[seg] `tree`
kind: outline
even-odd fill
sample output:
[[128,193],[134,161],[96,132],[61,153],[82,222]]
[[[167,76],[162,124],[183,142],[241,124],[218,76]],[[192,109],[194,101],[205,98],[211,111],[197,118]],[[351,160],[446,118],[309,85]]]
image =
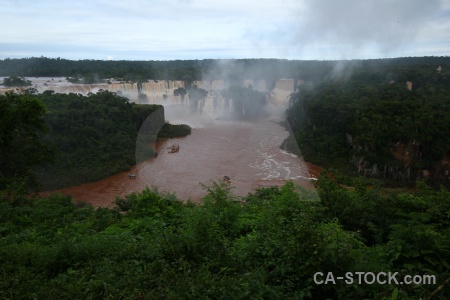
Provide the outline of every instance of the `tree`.
[[11,183],[19,180],[25,180],[30,186],[37,187],[32,168],[49,160],[52,156],[53,152],[50,147],[46,145],[41,141],[41,137],[47,128],[43,117],[46,112],[44,104],[38,99],[28,94],[19,95],[10,93],[0,97],[0,190],[4,188]]
[[186,89],[182,87],[180,87],[174,90],[174,96],[180,96],[182,101],[184,100],[184,98],[187,93]]
[[31,86],[31,81],[24,79],[26,78],[15,76],[11,76],[9,77],[4,79],[3,81],[3,85],[6,86],[10,87],[21,86]]

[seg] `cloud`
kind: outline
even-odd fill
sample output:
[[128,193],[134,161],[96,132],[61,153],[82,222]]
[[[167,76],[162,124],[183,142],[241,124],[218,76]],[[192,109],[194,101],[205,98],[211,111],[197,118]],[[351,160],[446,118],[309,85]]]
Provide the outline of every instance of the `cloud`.
[[[28,2],[23,0],[0,0],[3,13],[0,19],[0,27],[8,29],[0,31],[0,41],[11,46],[0,51],[0,58],[6,57],[51,55],[77,59],[82,58],[105,57],[112,54],[116,59],[167,59],[238,58],[283,58],[312,59],[361,58],[370,57],[410,55],[446,54],[445,47],[449,46],[449,28],[450,4],[442,3],[438,0],[338,0],[263,0],[259,1],[231,0],[204,1],[196,0],[133,0],[123,1],[93,0],[63,1],[41,0]],[[12,45],[19,45],[16,51]]]
[[369,0],[342,0],[338,1],[320,0],[305,1],[302,10],[300,20],[294,27],[292,32],[288,36],[289,43],[299,48],[311,47],[331,49],[343,57],[357,53],[363,53],[369,49],[388,54],[396,51],[400,48],[404,48],[414,44],[420,31],[427,28],[437,18],[443,3],[438,0],[379,0],[375,1]]

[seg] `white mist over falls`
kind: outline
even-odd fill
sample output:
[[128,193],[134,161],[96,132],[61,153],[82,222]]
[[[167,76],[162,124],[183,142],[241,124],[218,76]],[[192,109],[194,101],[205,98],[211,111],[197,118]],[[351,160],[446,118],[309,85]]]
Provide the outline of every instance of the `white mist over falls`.
[[[239,106],[237,100],[224,96],[223,91],[230,88],[225,80],[195,81],[188,88],[183,81],[151,80],[139,86],[135,83],[114,82],[97,84],[72,84],[61,78],[29,78],[39,93],[49,89],[57,93],[80,93],[85,95],[103,90],[111,91],[128,98],[132,102],[143,104],[159,104],[164,106],[166,120],[173,124],[187,124],[193,128],[191,136],[167,140],[157,144],[158,157],[138,164],[129,171],[95,182],[60,190],[60,192],[73,195],[77,200],[95,200],[97,206],[109,206],[117,196],[122,196],[149,187],[156,186],[160,191],[173,192],[181,199],[198,200],[207,193],[199,183],[209,184],[210,180],[221,181],[225,175],[232,179],[233,193],[238,196],[244,196],[258,187],[279,186],[288,181],[293,181],[303,186],[312,188],[310,170],[302,158],[285,151],[280,147],[289,134],[288,130],[278,123],[284,121],[284,112],[288,106],[292,94],[301,82],[296,82],[292,79],[279,79],[272,83],[270,91],[265,80],[245,80],[241,86],[259,92],[266,97],[259,116],[250,120],[236,118],[236,109],[242,110],[239,114],[244,115],[253,107]],[[190,99],[189,94],[175,96],[177,88],[204,89],[207,93],[200,99]],[[169,153],[169,147],[176,142],[181,149],[175,153]],[[136,179],[131,180],[126,176],[130,173],[136,174]]]
[[[32,82],[34,87],[40,93],[50,89],[56,93],[73,93],[85,95],[103,90],[107,90],[118,94],[127,98],[131,101],[141,104],[159,104],[164,106],[166,111],[166,119],[171,122],[170,110],[170,106],[186,106],[192,112],[206,113],[214,119],[226,117],[231,117],[231,113],[236,109],[233,99],[226,99],[221,95],[220,91],[228,88],[229,84],[225,80],[199,81],[193,81],[190,87],[186,86],[184,81],[168,80],[150,80],[141,84],[117,81],[110,80],[109,83],[85,84],[73,84],[62,78],[28,78]],[[266,93],[266,105],[265,109],[266,115],[277,113],[276,117],[280,117],[279,112],[284,111],[289,102],[290,96],[296,90],[296,84],[302,84],[302,81],[296,83],[293,79],[281,79],[274,81],[272,89],[268,89],[268,85],[265,80],[253,80],[249,79],[242,82],[242,86],[252,89],[259,92]],[[184,88],[188,89],[194,87],[204,90],[208,92],[206,96],[198,100],[191,100],[189,93],[185,95],[174,95],[175,90],[179,88]],[[4,93],[7,89],[0,89],[0,93]]]

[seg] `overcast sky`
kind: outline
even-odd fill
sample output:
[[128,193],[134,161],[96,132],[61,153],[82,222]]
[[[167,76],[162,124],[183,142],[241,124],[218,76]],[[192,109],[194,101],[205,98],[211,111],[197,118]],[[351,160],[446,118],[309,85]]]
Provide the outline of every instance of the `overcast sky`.
[[58,57],[70,59],[158,60],[221,58],[275,58],[298,59],[342,59],[411,56],[433,56],[450,55],[450,0],[253,0],[76,0],[0,0],[0,59],[37,56]]

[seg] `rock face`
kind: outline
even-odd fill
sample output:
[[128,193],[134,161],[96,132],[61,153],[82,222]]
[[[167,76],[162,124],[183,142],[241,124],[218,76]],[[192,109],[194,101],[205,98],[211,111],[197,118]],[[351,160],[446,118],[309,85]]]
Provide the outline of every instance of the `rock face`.
[[[414,140],[406,144],[399,142],[389,146],[388,150],[392,157],[391,161],[380,165],[376,163],[371,163],[364,158],[369,149],[363,149],[363,147],[353,144],[353,138],[350,134],[346,134],[347,142],[353,147],[354,151],[350,161],[357,169],[358,174],[379,178],[389,178],[401,181],[414,183],[419,179],[432,179],[437,181],[448,178],[450,171],[450,158],[447,154],[440,160],[426,166],[422,159],[422,154],[420,150],[420,143]],[[425,165],[422,167],[418,166]]]
[[207,91],[219,91],[226,88],[227,86],[224,81],[225,80],[214,80],[212,81],[194,81],[192,82],[192,86],[196,86]]
[[184,81],[167,81],[151,81],[140,84],[123,82],[113,82],[109,84],[105,83],[97,84],[75,84],[38,86],[38,91],[42,92],[46,90],[52,90],[57,93],[80,93],[86,95],[90,93],[95,93],[101,90],[107,90],[118,94],[128,98],[132,101],[139,99],[139,94],[146,95],[147,103],[162,104],[162,101],[168,98],[174,98],[174,90],[181,87],[184,87]]
[[251,88],[257,91],[262,92],[267,92],[268,90],[266,81],[263,79],[256,80],[248,79],[246,80],[244,80],[243,85],[245,87]]
[[[108,83],[86,84],[74,84],[69,82],[64,78],[26,78],[32,81],[33,86],[40,94],[46,90],[52,90],[56,93],[77,93],[85,95],[103,90],[107,90],[128,98],[131,101],[142,104],[159,104],[164,106],[177,105],[185,105],[189,107],[189,111],[198,111],[205,112],[214,117],[222,117],[226,112],[233,111],[234,108],[233,99],[224,99],[219,92],[229,87],[229,83],[223,80],[214,80],[210,81],[202,80],[194,81],[190,83],[190,87],[196,87],[207,91],[207,95],[202,100],[191,101],[188,94],[175,96],[174,91],[179,88],[188,88],[184,81],[168,80],[150,80],[141,84],[128,82],[112,81],[108,81]],[[277,80],[273,83],[273,89],[268,89],[268,85],[266,81],[262,79],[257,80],[247,79],[240,84],[244,87],[251,88],[257,91],[267,93],[266,100],[267,105],[271,106],[271,111],[274,108],[281,112],[287,107],[291,95],[295,90],[295,81],[292,79],[281,79]],[[18,88],[16,91],[21,92],[23,89]]]
[[294,85],[294,80],[292,79],[280,79],[276,81],[274,85],[274,89],[270,92],[269,96],[269,100],[272,104],[279,105],[284,105],[289,102],[289,101],[291,94],[295,92]]
[[408,81],[406,83],[406,89],[410,91],[411,91],[413,86],[412,82]]

